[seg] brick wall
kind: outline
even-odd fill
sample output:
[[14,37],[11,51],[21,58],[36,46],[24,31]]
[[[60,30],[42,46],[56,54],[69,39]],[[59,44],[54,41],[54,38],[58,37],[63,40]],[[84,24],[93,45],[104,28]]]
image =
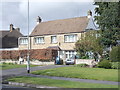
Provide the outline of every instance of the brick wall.
[[[52,49],[33,49],[29,51],[30,57],[30,59],[41,60],[54,60],[57,55],[57,51]],[[10,50],[6,51],[8,50],[2,50],[4,51],[0,51],[0,59],[14,59],[18,60],[20,56],[24,57],[25,59],[27,56],[27,54],[28,50]]]

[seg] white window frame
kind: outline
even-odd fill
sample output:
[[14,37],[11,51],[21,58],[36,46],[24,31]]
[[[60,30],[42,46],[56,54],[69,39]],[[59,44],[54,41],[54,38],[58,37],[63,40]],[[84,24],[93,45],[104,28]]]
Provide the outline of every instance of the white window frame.
[[[51,43],[57,43],[57,36],[51,36]],[[54,39],[54,40],[53,39]],[[55,40],[55,41],[54,41]]]
[[76,55],[76,51],[72,51],[74,50],[70,51],[65,51],[65,55],[67,59],[68,59],[74,55]]
[[44,44],[45,42],[44,37],[34,37],[34,43],[37,44]]
[[26,36],[25,38],[23,37],[21,38],[19,38],[19,45],[27,45],[28,43],[28,38]]
[[64,42],[76,42],[77,40],[77,34],[73,34],[69,35],[64,35]]

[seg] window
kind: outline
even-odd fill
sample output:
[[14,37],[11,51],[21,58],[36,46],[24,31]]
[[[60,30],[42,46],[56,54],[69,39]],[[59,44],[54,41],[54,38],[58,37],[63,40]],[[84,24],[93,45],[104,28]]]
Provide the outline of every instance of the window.
[[20,42],[19,40],[20,44],[28,44],[28,38],[20,38]]
[[51,36],[51,43],[57,43],[57,37],[55,36]]
[[35,41],[36,44],[40,44],[44,43],[44,37],[37,37],[36,36]]
[[66,51],[66,58],[70,58],[74,56],[76,53],[75,51]]
[[64,38],[64,42],[76,42],[77,40],[77,35],[65,35]]

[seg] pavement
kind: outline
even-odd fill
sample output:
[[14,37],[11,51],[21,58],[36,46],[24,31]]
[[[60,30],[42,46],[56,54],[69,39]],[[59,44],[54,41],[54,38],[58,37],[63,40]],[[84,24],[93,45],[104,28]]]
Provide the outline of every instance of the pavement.
[[[17,69],[12,69],[2,70],[2,76],[11,75],[17,75],[23,73],[27,73],[27,69],[25,68],[15,68]],[[66,67],[68,65],[47,65],[45,66],[41,66],[31,67],[30,69],[31,73],[32,71],[41,70],[55,68],[62,67]]]
[[[24,74],[24,76],[33,77],[47,78],[51,79],[62,80],[74,81],[81,82],[94,83],[105,84],[114,85],[118,85],[118,82],[109,81],[95,80],[85,79],[73,78],[59,77],[54,76],[40,75],[28,74]],[[22,75],[21,74],[21,76],[22,76]]]
[[[108,81],[94,80],[85,79],[73,78],[60,77],[52,76],[40,75],[28,74],[26,68],[18,68],[14,69],[2,70],[2,79],[5,80],[7,78],[17,76],[23,76],[34,77],[47,78],[59,80],[65,80],[72,81],[81,82],[94,83],[105,84],[114,85],[118,85],[118,82]],[[55,68],[62,67],[66,67],[71,66],[73,65],[46,65],[48,66],[43,66],[31,67],[31,71],[41,70]]]
[[[7,69],[7,70],[2,70],[2,74],[0,75],[0,77],[2,77],[3,80],[9,77],[18,76],[18,75],[22,75],[22,74],[24,75],[24,74],[27,74],[27,69],[26,68],[15,68],[15,69]],[[36,71],[36,70],[45,70],[45,69],[58,68],[58,67],[66,67],[67,65],[46,65],[46,66],[36,66],[36,67],[31,67],[30,70],[32,72],[32,71]],[[1,76],[2,75],[2,76]]]

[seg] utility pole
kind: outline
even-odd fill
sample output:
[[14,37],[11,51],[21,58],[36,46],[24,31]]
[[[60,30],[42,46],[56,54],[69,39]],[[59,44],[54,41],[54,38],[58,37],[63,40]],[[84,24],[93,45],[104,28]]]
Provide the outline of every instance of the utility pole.
[[27,73],[30,73],[30,48],[29,43],[30,45],[29,34],[29,0],[28,1],[28,37],[27,35],[28,39],[28,45],[27,58]]

